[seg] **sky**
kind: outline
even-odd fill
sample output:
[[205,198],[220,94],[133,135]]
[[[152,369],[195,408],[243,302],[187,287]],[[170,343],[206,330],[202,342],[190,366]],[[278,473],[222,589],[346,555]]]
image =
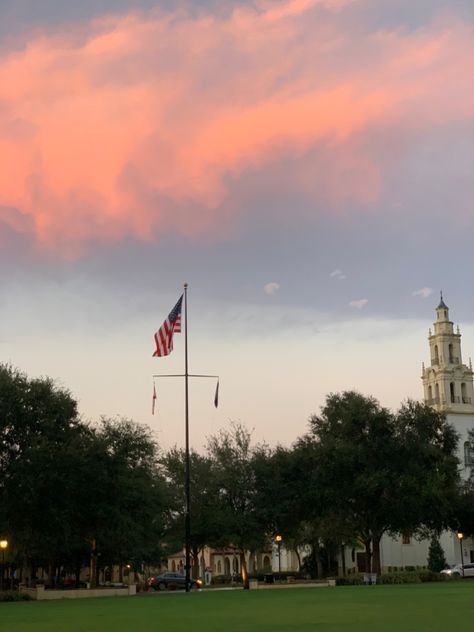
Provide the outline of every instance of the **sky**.
[[469,0],[207,0],[199,2],[162,0],[0,0],[0,358],[33,376],[48,375],[74,394],[84,420],[122,415],[151,427],[163,448],[183,444],[183,384],[181,379],[157,379],[157,412],[150,414],[154,374],[184,371],[184,336],[176,335],[174,352],[166,358],[152,358],[154,334],[181,294],[184,282],[189,283],[189,356],[191,372],[220,375],[220,407],[213,409],[214,381],[193,379],[190,389],[191,444],[200,451],[208,437],[235,420],[253,429],[255,440],[288,445],[306,431],[309,415],[318,412],[328,393],[354,388],[395,409],[404,398],[422,398],[421,361],[428,361],[427,335],[442,288],[453,320],[462,327],[464,362],[474,351],[474,298],[472,287],[474,212],[474,4]]

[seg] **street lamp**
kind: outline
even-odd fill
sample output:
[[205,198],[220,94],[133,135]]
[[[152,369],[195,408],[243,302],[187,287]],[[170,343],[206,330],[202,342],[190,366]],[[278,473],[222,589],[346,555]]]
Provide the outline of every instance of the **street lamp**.
[[283,537],[279,534],[275,536],[275,540],[277,544],[278,548],[278,577],[280,583],[281,581],[281,543],[283,539]]
[[461,563],[462,573],[464,577],[464,572],[463,555],[462,540],[463,542],[464,534],[461,532],[457,532],[457,537],[459,541],[460,545]]
[[1,591],[5,590],[4,589],[4,582],[5,560],[5,550],[7,549],[8,545],[8,541],[5,539],[0,541],[0,548],[2,552],[2,561],[1,582]]

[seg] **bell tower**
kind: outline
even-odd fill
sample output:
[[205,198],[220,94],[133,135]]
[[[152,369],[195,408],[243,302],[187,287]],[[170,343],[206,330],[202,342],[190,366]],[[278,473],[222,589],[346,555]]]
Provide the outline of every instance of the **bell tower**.
[[462,414],[474,414],[474,394],[472,365],[469,361],[469,367],[462,363],[461,346],[461,335],[458,327],[454,333],[454,325],[449,319],[449,309],[445,303],[441,292],[440,302],[436,310],[436,320],[434,324],[434,331],[429,330],[429,343],[431,360],[428,368],[423,364],[422,376],[425,402],[440,412]]

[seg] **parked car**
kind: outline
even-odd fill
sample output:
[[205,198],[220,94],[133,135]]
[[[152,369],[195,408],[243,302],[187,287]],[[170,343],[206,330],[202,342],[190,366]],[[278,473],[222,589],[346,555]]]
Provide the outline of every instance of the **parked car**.
[[[183,574],[176,572],[166,572],[156,576],[149,577],[147,581],[148,586],[156,590],[170,590],[185,589],[186,578]],[[190,578],[190,590],[196,590],[203,584],[200,579],[195,580]]]
[[463,564],[465,565],[458,564],[454,565],[448,568],[442,570],[441,573],[453,578],[458,577],[474,577],[474,563]]

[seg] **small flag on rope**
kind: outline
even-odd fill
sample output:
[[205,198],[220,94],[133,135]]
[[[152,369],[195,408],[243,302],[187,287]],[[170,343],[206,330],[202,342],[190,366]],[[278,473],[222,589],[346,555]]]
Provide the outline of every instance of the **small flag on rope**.
[[152,415],[154,415],[155,411],[155,406],[157,397],[156,392],[156,387],[154,382],[153,386],[153,390],[152,405]]
[[183,294],[160,328],[155,334],[154,337],[156,349],[152,357],[162,357],[170,354],[173,349],[173,334],[181,332],[181,315],[183,296]]
[[217,382],[214,401],[214,405],[217,409],[218,407],[219,389],[219,379]]

